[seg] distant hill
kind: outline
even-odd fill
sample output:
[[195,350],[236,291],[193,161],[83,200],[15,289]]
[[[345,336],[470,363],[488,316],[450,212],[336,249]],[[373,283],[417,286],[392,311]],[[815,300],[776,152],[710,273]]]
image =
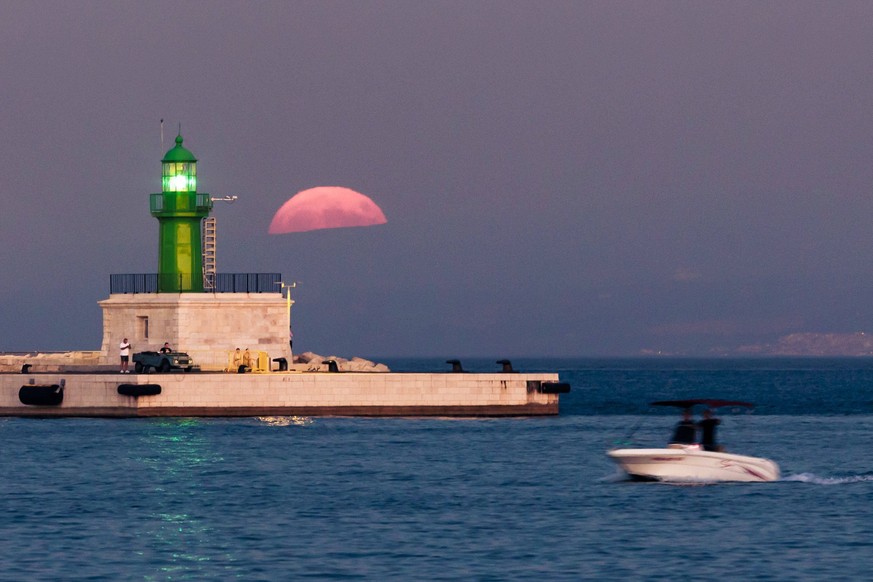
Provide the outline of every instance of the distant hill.
[[873,335],[868,335],[864,332],[848,333],[824,333],[805,332],[786,335],[781,337],[774,344],[759,344],[742,346],[737,349],[737,354],[752,355],[807,356],[868,356],[873,355]]

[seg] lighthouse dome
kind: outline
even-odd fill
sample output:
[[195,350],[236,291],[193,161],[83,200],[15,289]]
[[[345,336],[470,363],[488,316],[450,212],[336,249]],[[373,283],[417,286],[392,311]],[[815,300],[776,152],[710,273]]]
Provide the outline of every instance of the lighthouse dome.
[[180,133],[175,140],[176,145],[168,151],[162,160],[162,162],[184,162],[188,163],[197,161],[197,160],[191,151],[182,146],[183,139]]

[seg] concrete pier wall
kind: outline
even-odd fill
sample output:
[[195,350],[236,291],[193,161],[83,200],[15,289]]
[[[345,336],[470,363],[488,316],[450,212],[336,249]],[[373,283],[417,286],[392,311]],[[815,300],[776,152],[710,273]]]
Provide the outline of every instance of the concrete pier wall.
[[[282,415],[337,416],[484,416],[549,415],[558,414],[558,395],[539,392],[543,382],[558,382],[558,375],[547,373],[526,374],[384,373],[309,373],[290,372],[260,374],[182,373],[160,374],[0,374],[0,416],[106,416],[129,417],[167,416],[278,416]],[[36,406],[22,404],[18,397],[21,386],[29,384],[46,385],[59,384],[64,380],[64,401],[58,406]],[[118,394],[119,384],[159,384],[162,392],[158,395],[133,397]]]

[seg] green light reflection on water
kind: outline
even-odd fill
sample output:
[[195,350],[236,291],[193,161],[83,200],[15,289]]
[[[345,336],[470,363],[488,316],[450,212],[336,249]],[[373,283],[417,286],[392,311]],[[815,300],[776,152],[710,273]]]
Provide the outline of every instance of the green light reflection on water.
[[[146,469],[142,486],[149,500],[137,522],[138,557],[151,571],[144,580],[169,580],[211,577],[234,578],[245,577],[245,569],[250,560],[243,549],[230,547],[227,541],[233,539],[232,525],[224,521],[225,514],[220,505],[237,502],[238,491],[245,489],[245,484],[232,484],[233,491],[228,491],[226,483],[222,484],[222,473],[229,469],[238,472],[238,467],[227,467],[246,457],[220,419],[164,418],[146,420],[137,447],[139,454],[132,457]],[[252,425],[269,430],[310,427],[314,421],[310,417],[268,417],[230,421],[234,427]]]
[[143,485],[152,491],[150,497],[156,500],[144,516],[142,531],[138,535],[144,547],[140,554],[155,566],[155,574],[145,576],[145,580],[163,580],[191,578],[203,573],[203,565],[216,561],[223,564],[233,563],[230,553],[216,545],[216,529],[209,524],[215,490],[207,482],[208,474],[220,469],[225,460],[215,449],[205,422],[194,418],[171,418],[150,421],[140,439],[142,454],[138,460],[146,467],[150,482]]

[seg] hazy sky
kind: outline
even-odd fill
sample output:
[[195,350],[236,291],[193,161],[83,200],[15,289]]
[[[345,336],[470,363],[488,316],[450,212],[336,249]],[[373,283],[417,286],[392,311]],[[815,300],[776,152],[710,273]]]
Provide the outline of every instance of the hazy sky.
[[[787,333],[873,330],[873,2],[468,1],[146,2],[0,1],[0,350],[100,349],[102,322],[97,301],[109,296],[109,274],[157,272],[158,222],[149,214],[148,195],[160,191],[160,160],[181,121],[186,144],[199,159],[199,191],[240,197],[234,205],[218,205],[218,269],[222,272],[280,272],[298,282],[293,313],[295,349],[345,356],[405,356],[634,355],[645,349],[704,354],[715,348],[769,341]],[[388,216],[384,226],[268,236],[272,214],[298,190],[328,185],[349,187],[371,197]],[[166,144],[161,148],[159,119],[166,119]]]

